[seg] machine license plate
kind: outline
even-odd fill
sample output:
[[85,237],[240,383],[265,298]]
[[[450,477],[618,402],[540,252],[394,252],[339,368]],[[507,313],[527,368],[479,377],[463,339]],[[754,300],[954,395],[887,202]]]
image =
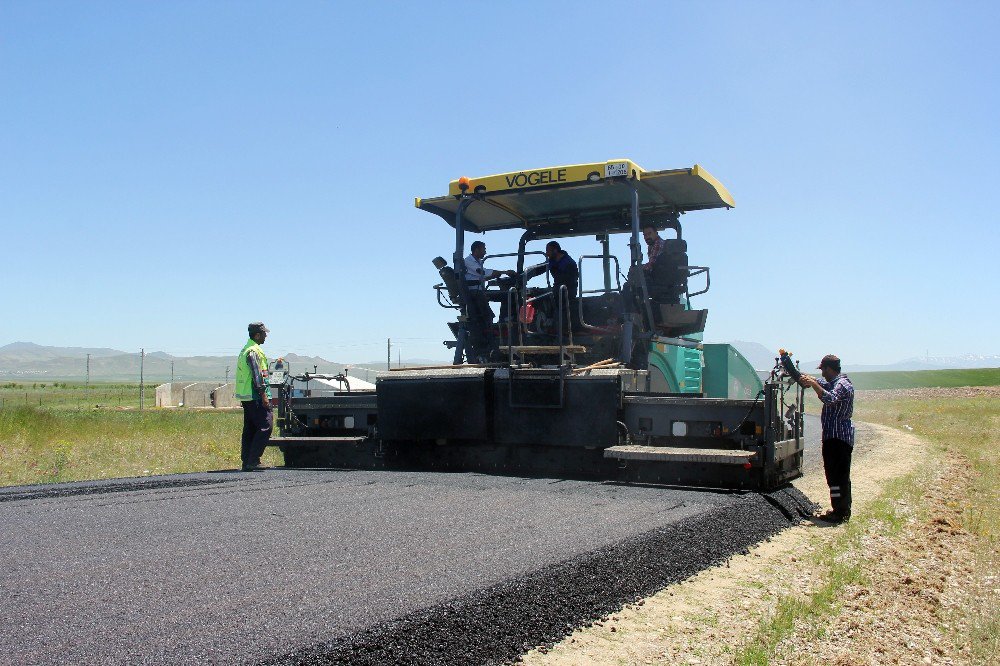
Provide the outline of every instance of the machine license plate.
[[619,163],[607,163],[605,169],[605,178],[628,176],[628,162],[621,162]]

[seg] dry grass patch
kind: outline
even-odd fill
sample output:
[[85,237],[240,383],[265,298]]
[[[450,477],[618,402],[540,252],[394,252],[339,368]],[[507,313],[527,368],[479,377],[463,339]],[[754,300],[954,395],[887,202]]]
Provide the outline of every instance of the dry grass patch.
[[[240,412],[161,410],[134,411],[104,410],[51,410],[26,407],[0,409],[0,486],[189,472],[236,467],[239,463],[239,445],[242,417]],[[270,448],[265,455],[265,464],[281,464],[281,454]]]
[[[1000,392],[994,387],[981,389],[919,389],[880,395],[860,394],[855,418],[885,425],[866,427],[864,437],[874,445],[857,456],[852,473],[855,490],[855,518],[846,526],[824,529],[812,525],[793,527],[724,565],[708,570],[613,615],[601,625],[579,630],[557,645],[527,654],[523,661],[531,665],[606,664],[997,664],[1000,585],[997,563],[997,526],[1000,474],[997,463]],[[820,472],[795,483],[812,497],[824,501],[827,490]]]

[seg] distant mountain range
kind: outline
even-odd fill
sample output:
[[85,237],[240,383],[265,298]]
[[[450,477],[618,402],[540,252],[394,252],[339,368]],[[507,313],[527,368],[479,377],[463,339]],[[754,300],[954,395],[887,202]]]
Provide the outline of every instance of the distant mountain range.
[[[138,381],[140,369],[140,354],[105,348],[61,347],[45,346],[27,342],[14,342],[0,348],[0,381],[83,381],[87,376],[86,357],[90,354],[90,376],[92,381]],[[235,371],[235,356],[209,356],[177,357],[156,350],[146,354],[143,364],[144,379],[151,384],[174,380],[223,380],[233,378]],[[913,358],[886,365],[845,365],[845,371],[850,372],[980,368],[1000,367],[1000,355],[970,355],[946,357]],[[295,374],[314,370],[323,373],[335,374],[351,368],[349,374],[367,380],[375,378],[373,371],[386,369],[384,363],[376,362],[351,364],[314,357],[288,353],[283,356]],[[734,345],[757,370],[767,370],[773,367],[776,350],[755,342],[733,340]],[[402,364],[407,366],[441,364],[441,360],[407,359]],[[803,368],[815,369],[818,360],[802,361]]]
[[[0,347],[0,381],[83,381],[87,375],[86,356],[90,354],[90,377],[92,381],[119,381],[138,382],[140,370],[140,354],[107,348],[60,347],[38,345],[29,342],[16,342]],[[159,351],[147,352],[141,366],[146,382],[156,383],[174,380],[225,380],[228,374],[230,381],[235,375],[235,356],[208,356],[178,357]],[[294,374],[315,370],[321,373],[337,374],[349,366],[351,375],[364,379],[374,378],[373,370],[385,369],[385,363],[348,364],[319,357],[304,356],[290,353],[283,356]],[[409,358],[403,365],[431,364],[435,362]]]
[[[987,368],[1000,367],[1000,354],[988,355],[979,355],[967,354],[957,356],[941,357],[909,358],[891,364],[871,365],[844,363],[844,372],[906,371],[921,370]],[[774,366],[778,348],[769,348],[759,343],[744,341],[732,341],[731,343],[757,370],[769,370]],[[817,367],[820,359],[805,360],[799,359],[801,367],[812,371]]]

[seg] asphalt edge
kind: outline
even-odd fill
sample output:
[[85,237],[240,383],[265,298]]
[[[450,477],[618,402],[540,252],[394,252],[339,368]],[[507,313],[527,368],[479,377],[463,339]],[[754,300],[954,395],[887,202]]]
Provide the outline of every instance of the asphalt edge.
[[536,646],[553,644],[583,626],[684,579],[739,554],[812,513],[817,506],[795,487],[787,486],[770,493],[733,495],[733,502],[710,511],[532,572],[528,575],[479,590],[383,624],[376,625],[345,639],[302,648],[262,663],[268,666],[412,664],[507,664]]

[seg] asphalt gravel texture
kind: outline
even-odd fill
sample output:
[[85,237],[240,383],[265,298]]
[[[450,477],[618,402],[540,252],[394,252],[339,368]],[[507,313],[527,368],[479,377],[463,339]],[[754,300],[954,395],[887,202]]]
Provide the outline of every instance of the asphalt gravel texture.
[[[467,474],[275,469],[259,473],[224,472],[0,489],[0,664],[260,664],[481,664],[509,662],[533,646],[554,642],[567,633],[770,537],[813,507],[792,487],[766,495],[604,483]],[[815,464],[817,448],[813,437],[807,444],[807,465]]]

